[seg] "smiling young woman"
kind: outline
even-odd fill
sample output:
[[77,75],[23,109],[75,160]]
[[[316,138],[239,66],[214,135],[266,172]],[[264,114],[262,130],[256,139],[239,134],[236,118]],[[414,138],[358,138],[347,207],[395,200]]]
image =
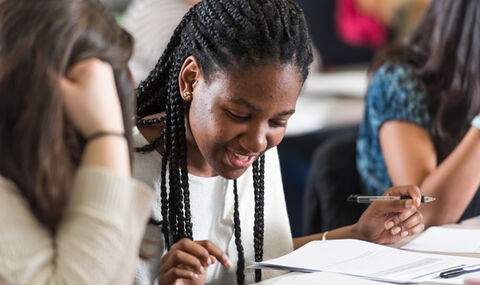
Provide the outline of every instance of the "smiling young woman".
[[[283,139],[289,118],[293,113],[312,58],[308,33],[302,11],[294,0],[203,0],[186,14],[174,33],[167,48],[155,67],[137,89],[137,124],[139,131],[134,136],[137,151],[134,162],[134,176],[154,187],[159,193],[141,251],[146,258],[140,266],[137,280],[138,284],[174,284],[177,280],[186,279],[193,284],[214,283],[218,284],[251,283],[279,273],[248,269],[245,264],[279,256],[311,240],[325,238],[325,233],[293,240],[290,232],[276,147]],[[382,243],[393,242],[423,229],[422,216],[417,213],[420,191],[415,187],[398,187],[389,194],[410,194],[415,201],[371,205],[357,224],[329,232],[328,238],[359,238]]]

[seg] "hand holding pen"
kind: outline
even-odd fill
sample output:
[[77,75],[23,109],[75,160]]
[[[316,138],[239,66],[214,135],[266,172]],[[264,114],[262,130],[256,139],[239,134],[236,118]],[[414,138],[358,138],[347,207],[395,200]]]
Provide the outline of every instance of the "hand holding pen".
[[[354,195],[350,195],[347,199],[347,201],[351,202],[360,203],[371,203],[375,201],[387,201],[404,200],[411,199],[411,197],[407,195],[393,196],[370,196]],[[434,201],[437,199],[434,197],[426,196],[422,196],[420,202],[423,203],[429,203]]]
[[[354,228],[360,233],[359,238],[368,241],[383,244],[395,243],[404,238],[423,231],[424,227],[422,213],[417,209],[421,206],[422,195],[420,189],[416,186],[395,186],[386,191],[386,195],[381,198],[375,198],[380,201],[375,201],[370,198],[367,203],[373,202],[369,206],[363,213]],[[354,202],[358,200],[355,195]],[[361,199],[362,202],[366,202],[366,200]],[[402,196],[409,199],[402,199]]]

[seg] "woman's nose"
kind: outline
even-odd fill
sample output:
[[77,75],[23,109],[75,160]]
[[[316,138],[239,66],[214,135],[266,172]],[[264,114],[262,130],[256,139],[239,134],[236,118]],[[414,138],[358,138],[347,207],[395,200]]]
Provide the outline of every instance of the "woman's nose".
[[268,126],[260,124],[254,126],[250,126],[244,135],[240,139],[240,143],[243,148],[247,151],[252,154],[258,154],[263,152],[266,150],[268,143],[268,137],[267,139],[268,131]]

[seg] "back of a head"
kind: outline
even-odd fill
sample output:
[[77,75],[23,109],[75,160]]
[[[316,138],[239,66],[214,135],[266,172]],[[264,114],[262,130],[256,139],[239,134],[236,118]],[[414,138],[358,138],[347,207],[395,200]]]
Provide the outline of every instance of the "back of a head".
[[[125,112],[130,112],[132,87],[127,66],[127,62],[131,54],[132,38],[116,25],[114,19],[97,0],[71,0],[67,1],[47,0],[38,1],[24,0],[0,0],[0,80],[0,158],[0,175],[13,181],[28,200],[33,211],[42,223],[53,228],[59,220],[74,171],[78,165],[84,142],[65,117],[62,101],[57,89],[58,76],[65,76],[71,66],[85,58],[96,57],[111,64],[113,68],[118,92]],[[125,120],[125,125],[130,126],[129,120]]]

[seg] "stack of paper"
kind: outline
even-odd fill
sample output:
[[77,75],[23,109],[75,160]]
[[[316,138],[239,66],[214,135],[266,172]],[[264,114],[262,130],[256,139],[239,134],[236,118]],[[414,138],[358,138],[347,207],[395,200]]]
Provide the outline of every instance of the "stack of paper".
[[431,280],[438,277],[439,273],[453,268],[470,265],[480,264],[480,259],[411,252],[357,240],[343,240],[314,241],[289,254],[279,258],[254,264],[258,268],[272,268],[304,272],[312,272],[321,271],[338,273],[362,277],[373,280],[397,283],[416,283]]
[[476,229],[444,228],[446,227],[431,227],[423,233],[421,235],[402,247],[402,249],[433,252],[454,253],[480,253],[480,230]]

